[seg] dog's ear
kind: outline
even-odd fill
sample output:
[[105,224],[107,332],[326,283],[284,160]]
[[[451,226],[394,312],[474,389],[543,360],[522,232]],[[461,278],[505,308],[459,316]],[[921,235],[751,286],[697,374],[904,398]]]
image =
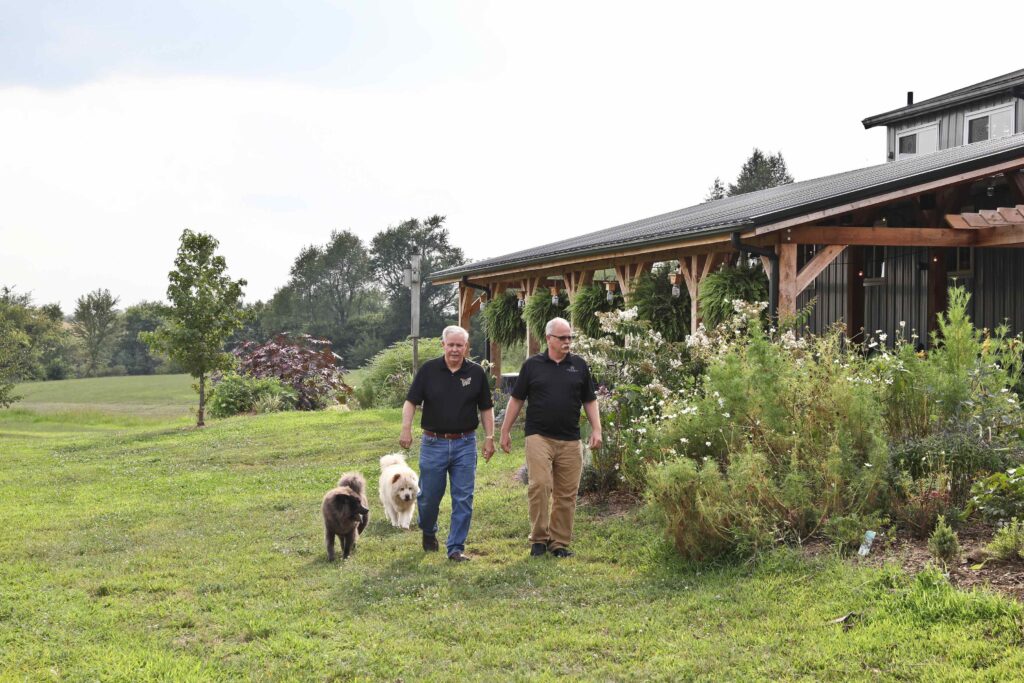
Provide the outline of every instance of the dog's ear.
[[346,509],[354,500],[351,496],[343,494],[339,494],[334,496],[333,501],[334,506],[337,510],[341,511]]
[[394,474],[391,480],[392,485],[393,484],[398,482],[402,475],[399,473],[395,473],[397,474]]

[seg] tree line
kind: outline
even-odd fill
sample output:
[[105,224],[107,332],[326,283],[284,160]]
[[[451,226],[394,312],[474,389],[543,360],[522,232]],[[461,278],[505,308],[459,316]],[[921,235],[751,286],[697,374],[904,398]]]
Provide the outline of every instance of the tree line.
[[[356,367],[393,342],[409,336],[410,293],[403,283],[403,272],[414,252],[423,254],[423,273],[459,265],[466,261],[462,249],[452,245],[443,214],[420,219],[411,218],[381,231],[367,244],[351,231],[334,231],[325,244],[304,246],[294,260],[287,280],[270,299],[241,305],[244,323],[228,340],[228,347],[247,341],[264,342],[279,333],[306,334],[328,341],[347,367]],[[171,308],[163,302],[143,301],[121,309],[119,297],[102,287],[77,298],[74,311],[66,312],[56,303],[37,305],[30,295],[10,286],[0,287],[0,375],[12,382],[112,375],[133,375],[182,372],[184,368],[168,356],[152,350],[140,337],[157,330],[170,319]],[[424,285],[421,294],[421,335],[436,335],[457,317],[455,287]]]

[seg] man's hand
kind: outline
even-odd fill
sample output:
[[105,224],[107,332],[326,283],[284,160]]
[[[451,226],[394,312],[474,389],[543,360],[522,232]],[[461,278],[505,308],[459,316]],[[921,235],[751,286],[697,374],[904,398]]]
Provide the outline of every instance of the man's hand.
[[402,449],[407,449],[411,446],[412,442],[411,426],[407,427],[403,426],[400,433],[399,444]]
[[506,453],[510,453],[511,449],[511,440],[510,433],[502,430],[500,445],[502,449]]
[[599,449],[602,445],[603,441],[601,431],[592,431],[588,442],[588,446],[592,449]]
[[485,438],[483,446],[483,457],[485,462],[489,462],[495,451],[494,439],[493,438]]

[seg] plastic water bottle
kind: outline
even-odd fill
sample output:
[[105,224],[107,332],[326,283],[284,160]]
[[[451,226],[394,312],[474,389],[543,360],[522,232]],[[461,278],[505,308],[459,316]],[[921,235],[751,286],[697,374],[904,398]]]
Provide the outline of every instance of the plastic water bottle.
[[865,533],[863,541],[858,551],[858,556],[864,557],[868,555],[869,553],[876,535],[876,531],[869,530]]

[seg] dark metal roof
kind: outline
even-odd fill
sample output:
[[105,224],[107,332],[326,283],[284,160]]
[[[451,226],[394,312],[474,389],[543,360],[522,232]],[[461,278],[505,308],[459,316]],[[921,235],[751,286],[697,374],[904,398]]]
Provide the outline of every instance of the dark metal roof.
[[598,255],[636,246],[652,246],[688,238],[754,228],[823,209],[1016,158],[1024,159],[1024,133],[953,148],[934,153],[721,199],[532,248],[439,271],[429,276],[432,281],[479,274],[512,267],[527,267],[567,255],[580,256]]
[[862,123],[866,129],[881,125],[885,125],[945,109],[968,102],[1000,94],[1014,94],[1019,97],[1024,97],[1024,69],[1022,69],[907,106],[863,119]]

